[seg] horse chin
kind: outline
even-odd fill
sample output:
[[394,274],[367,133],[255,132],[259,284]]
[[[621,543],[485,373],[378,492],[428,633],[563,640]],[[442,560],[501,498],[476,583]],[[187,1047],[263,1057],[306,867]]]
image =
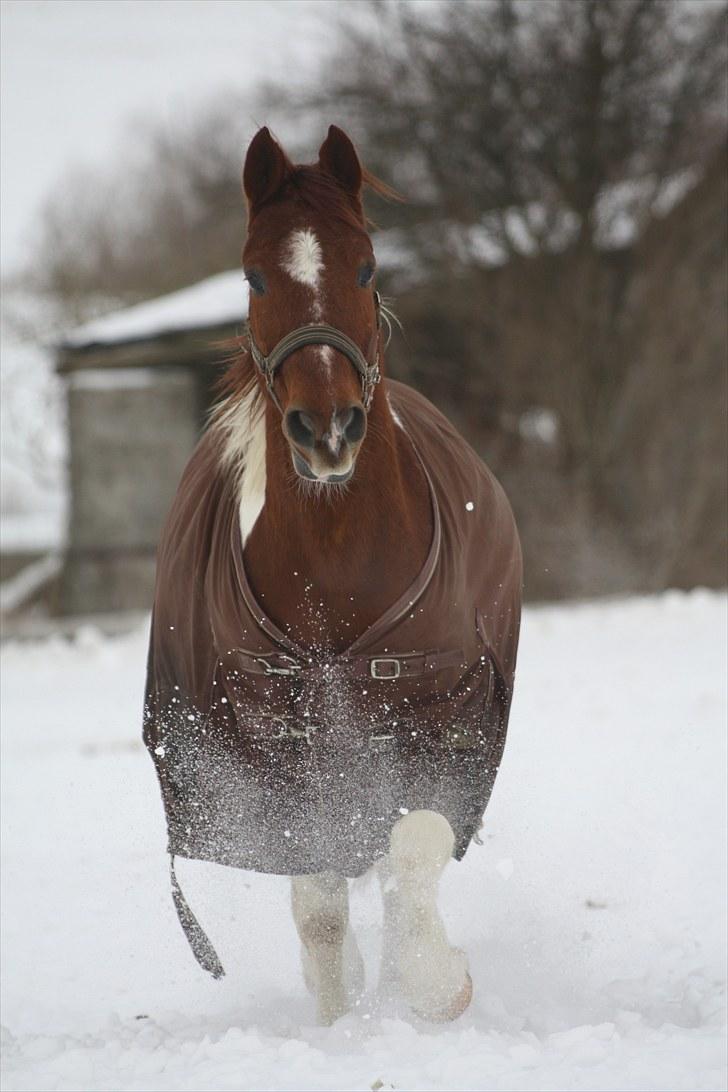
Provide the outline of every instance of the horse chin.
[[353,475],[355,463],[353,459],[349,469],[343,473],[332,472],[325,475],[317,475],[309,464],[298,451],[292,448],[291,452],[294,469],[299,478],[305,481],[324,486],[331,485],[342,485],[348,482]]

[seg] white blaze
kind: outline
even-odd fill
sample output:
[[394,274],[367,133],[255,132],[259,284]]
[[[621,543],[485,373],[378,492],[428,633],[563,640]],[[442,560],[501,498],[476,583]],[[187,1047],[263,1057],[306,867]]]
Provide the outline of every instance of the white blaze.
[[342,439],[344,434],[336,418],[335,412],[332,417],[327,436],[327,444],[333,455],[338,454]]
[[[284,248],[283,268],[296,282],[304,285],[312,290],[313,295],[311,313],[314,321],[320,321],[323,315],[323,310],[320,289],[321,274],[324,268],[322,249],[315,233],[309,229],[297,229],[289,237]],[[317,350],[319,359],[330,379],[333,354],[328,347],[322,346]]]
[[314,232],[308,229],[302,230],[293,231],[286,244],[284,251],[283,269],[296,281],[316,291],[319,287],[321,270],[323,270],[323,260],[321,246]]

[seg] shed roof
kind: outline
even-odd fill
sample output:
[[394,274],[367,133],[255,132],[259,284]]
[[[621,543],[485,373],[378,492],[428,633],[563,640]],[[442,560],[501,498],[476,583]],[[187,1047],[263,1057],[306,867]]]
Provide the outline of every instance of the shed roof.
[[150,301],[146,301],[88,322],[74,329],[63,340],[62,349],[75,349],[140,341],[168,334],[230,325],[246,320],[248,309],[248,286],[240,269],[211,276],[196,284]]

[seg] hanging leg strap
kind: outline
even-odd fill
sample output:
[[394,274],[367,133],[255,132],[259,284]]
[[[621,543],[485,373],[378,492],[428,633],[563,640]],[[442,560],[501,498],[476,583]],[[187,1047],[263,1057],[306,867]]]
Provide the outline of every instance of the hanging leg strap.
[[174,864],[174,855],[170,853],[170,874],[172,897],[179,920],[196,960],[201,967],[216,979],[223,977],[226,973],[209,939],[194,915],[182,892],[176,876]]

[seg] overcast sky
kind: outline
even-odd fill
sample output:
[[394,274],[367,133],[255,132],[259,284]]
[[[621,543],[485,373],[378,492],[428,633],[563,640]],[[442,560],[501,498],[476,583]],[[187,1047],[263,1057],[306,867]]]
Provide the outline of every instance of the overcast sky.
[[[2,177],[0,231],[3,272],[8,272],[20,262],[42,200],[73,165],[104,162],[119,152],[123,139],[134,139],[130,118],[143,116],[172,121],[180,112],[227,89],[240,91],[264,77],[294,86],[330,43],[341,0],[2,0],[1,54],[2,68]],[[250,118],[250,131],[262,119]]]

